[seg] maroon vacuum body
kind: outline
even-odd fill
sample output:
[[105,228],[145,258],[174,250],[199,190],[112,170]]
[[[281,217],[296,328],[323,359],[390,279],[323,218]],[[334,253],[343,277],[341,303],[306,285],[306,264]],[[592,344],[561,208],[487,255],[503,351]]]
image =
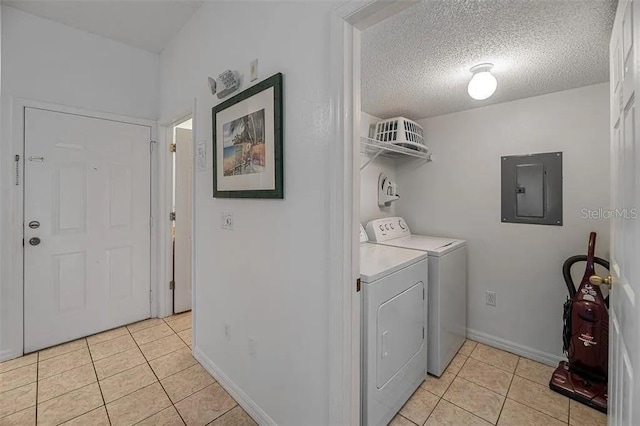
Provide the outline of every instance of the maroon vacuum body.
[[[608,268],[610,263],[595,256],[596,233],[591,232],[587,256],[574,256],[568,259],[563,266],[563,273],[570,295],[569,300],[565,303],[563,340],[568,362],[562,361],[554,372],[549,384],[551,389],[603,412],[607,412],[608,333],[609,329],[608,301],[604,297],[598,285],[591,284],[589,280],[595,273],[595,263]],[[586,260],[585,272],[577,291],[571,278],[571,265]]]

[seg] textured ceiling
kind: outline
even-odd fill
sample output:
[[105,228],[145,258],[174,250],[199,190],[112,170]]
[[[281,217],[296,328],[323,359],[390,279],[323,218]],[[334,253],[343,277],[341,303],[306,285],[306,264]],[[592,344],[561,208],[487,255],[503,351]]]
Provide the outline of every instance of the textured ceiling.
[[[404,116],[414,120],[609,81],[608,47],[617,1],[613,0],[451,0],[441,1],[431,0],[412,7],[364,31],[362,35],[362,110],[380,118]],[[483,62],[491,62],[498,84],[495,94],[487,100],[475,101],[467,95],[467,85],[471,77],[470,67]]]
[[2,4],[17,8],[37,16],[54,21],[135,47],[154,52],[160,52],[190,18],[203,2],[202,0],[92,0],[3,0]]

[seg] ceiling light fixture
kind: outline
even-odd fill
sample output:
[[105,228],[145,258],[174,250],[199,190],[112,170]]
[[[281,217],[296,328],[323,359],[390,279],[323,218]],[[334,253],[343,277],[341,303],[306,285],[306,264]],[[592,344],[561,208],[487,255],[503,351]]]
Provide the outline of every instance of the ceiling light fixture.
[[472,67],[470,70],[473,75],[468,85],[468,93],[470,97],[476,100],[484,100],[493,95],[497,87],[497,80],[490,72],[494,65],[490,63],[484,63]]

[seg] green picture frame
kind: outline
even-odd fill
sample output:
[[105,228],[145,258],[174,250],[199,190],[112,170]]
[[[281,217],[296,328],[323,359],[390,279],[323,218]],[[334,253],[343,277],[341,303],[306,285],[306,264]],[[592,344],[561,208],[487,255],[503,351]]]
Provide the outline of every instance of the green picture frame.
[[283,74],[278,73],[249,88],[212,108],[213,156],[213,198],[249,198],[284,199],[283,106]]

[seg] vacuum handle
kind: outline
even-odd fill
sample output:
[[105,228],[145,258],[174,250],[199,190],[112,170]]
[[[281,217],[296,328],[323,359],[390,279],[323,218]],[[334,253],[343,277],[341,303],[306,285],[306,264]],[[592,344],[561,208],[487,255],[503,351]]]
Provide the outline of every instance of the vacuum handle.
[[[573,265],[579,262],[584,262],[588,261],[588,257],[585,255],[577,255],[569,258],[565,261],[562,268],[562,272],[564,279],[566,285],[569,293],[570,298],[573,298],[576,293],[576,288],[575,284],[572,279],[571,273],[571,269]],[[594,257],[594,263],[600,265],[610,271],[610,263],[606,260],[598,257]],[[594,272],[588,275],[590,277],[595,275],[595,267]]]
[[595,249],[596,241],[596,235],[595,231],[590,233],[588,248],[587,259],[587,268],[591,267],[592,269],[594,266]]

